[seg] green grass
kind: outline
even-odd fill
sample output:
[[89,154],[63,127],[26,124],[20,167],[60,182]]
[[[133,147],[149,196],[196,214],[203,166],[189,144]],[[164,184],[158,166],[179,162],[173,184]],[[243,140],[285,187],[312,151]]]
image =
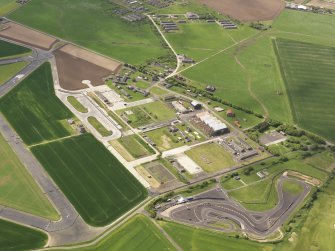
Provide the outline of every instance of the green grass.
[[201,167],[204,171],[209,172],[214,172],[218,171],[234,166],[235,162],[232,157],[230,153],[226,151],[223,147],[215,143],[207,143],[209,144],[204,144],[200,146],[194,148],[184,153],[187,155]]
[[17,86],[8,93],[7,95],[0,99],[0,110],[26,144],[29,145],[47,140],[51,140],[71,135],[71,128],[66,126],[65,122],[63,121],[74,116],[55,95],[54,91],[50,65],[49,63],[45,63],[32,73]]
[[252,184],[229,192],[229,196],[241,203],[241,205],[250,210],[257,211],[265,211],[273,208],[277,205],[278,201],[278,197],[277,193],[276,182],[277,179],[273,179],[269,178],[271,179],[266,179],[257,183]]
[[7,14],[20,6],[15,0],[0,0],[0,16],[5,16]]
[[127,136],[119,138],[118,141],[134,158],[139,158],[147,156],[151,154],[154,154],[155,152],[151,147],[138,136],[136,135],[129,135],[131,136]]
[[120,250],[124,251],[141,250],[149,251],[164,250],[175,250],[171,243],[167,240],[154,224],[146,217],[142,215],[136,215],[118,228],[106,237],[96,244],[92,246],[76,249],[74,248],[70,250],[95,250],[99,251],[112,250]]
[[160,88],[156,86],[153,86],[150,90],[150,92],[154,94],[159,96],[168,94],[169,92],[166,90]]
[[101,136],[105,137],[110,136],[112,135],[112,131],[107,130],[101,122],[96,118],[92,116],[90,116],[89,118],[88,116],[88,121],[98,132]]
[[1,65],[0,68],[1,75],[0,76],[0,86],[15,75],[26,66],[29,64],[26,62],[17,62],[19,63],[15,63],[6,65]]
[[283,182],[283,191],[288,193],[292,195],[298,195],[303,192],[303,187],[300,183],[296,182],[293,180],[287,180]]
[[[31,52],[31,50],[27,48],[11,43],[1,40],[0,41],[0,57],[1,59],[6,58],[10,58],[14,56],[17,57],[23,54],[26,54]],[[1,2],[0,4],[0,7],[1,8]],[[0,11],[1,14],[1,9]],[[0,17],[1,15],[0,13]]]
[[88,0],[60,0],[56,1],[50,0],[35,0],[30,2],[10,15],[10,18],[29,26],[72,42],[127,63],[136,64],[144,63],[146,60],[153,59],[166,55],[166,51],[161,47],[161,40],[148,21],[142,24],[127,22],[111,12],[116,8],[107,1],[101,0],[94,1]]
[[68,96],[67,99],[68,102],[78,111],[82,113],[87,113],[88,111],[88,109],[81,104],[74,96]]
[[126,111],[131,111],[134,113],[126,116],[130,119],[132,127],[137,127],[146,125],[157,122],[170,120],[176,117],[174,111],[168,107],[165,103],[159,101],[155,101],[150,103],[130,108],[128,108],[117,111],[118,115]]
[[335,198],[334,194],[335,186],[335,180],[333,179],[328,187],[318,196],[319,198],[314,202],[312,207],[302,225],[301,230],[294,232],[298,235],[295,237],[293,242],[286,241],[278,245],[278,250],[282,251],[309,250],[333,250],[335,245],[335,235],[334,231],[335,215]]
[[59,215],[48,199],[44,194],[23,165],[18,158],[15,153],[4,139],[0,133],[0,205],[11,207],[35,215],[53,220],[59,220]]
[[306,129],[318,134],[331,141],[335,142],[335,118],[332,113],[335,108],[334,96],[335,94],[335,85],[334,83],[335,73],[334,69],[335,65],[335,47],[330,47],[314,44],[300,42],[284,39],[277,39],[274,43],[278,55],[278,59],[280,63],[283,77],[285,81],[293,112],[293,116],[298,125]]
[[91,225],[98,226],[106,225],[114,220],[133,207],[145,198],[147,194],[146,190],[105,147],[90,134],[84,134],[84,135],[33,147],[30,149],[53,179],[69,199],[86,222]]
[[11,250],[29,250],[41,248],[47,243],[48,236],[46,234],[36,230],[6,221],[0,219],[0,250],[6,251]]
[[184,251],[226,251],[247,251],[245,250],[252,251],[268,251],[273,250],[273,244],[265,244],[254,242],[248,240],[242,239],[237,239],[226,235],[222,233],[203,229],[195,227],[191,227],[175,223],[169,222],[159,221],[159,223],[163,228],[177,243]]
[[305,163],[312,166],[316,168],[318,168],[331,172],[335,167],[335,154],[329,151],[326,151],[322,152],[312,156],[313,157],[308,158],[304,161]]

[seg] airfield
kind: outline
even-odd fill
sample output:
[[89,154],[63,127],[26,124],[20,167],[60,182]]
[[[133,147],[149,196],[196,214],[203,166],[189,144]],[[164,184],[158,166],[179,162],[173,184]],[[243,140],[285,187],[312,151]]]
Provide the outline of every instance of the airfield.
[[[0,13],[8,8],[8,14],[0,20],[0,71],[4,73],[0,78],[0,154],[4,161],[0,166],[0,232],[11,241],[2,245],[18,250],[26,249],[117,250],[194,250],[233,250],[291,250],[305,246],[301,232],[317,223],[312,216],[319,215],[323,228],[316,231],[325,232],[335,215],[321,211],[322,205],[332,206],[325,196],[331,193],[335,157],[333,151],[332,72],[334,53],[332,42],[334,15],[315,13],[308,7],[303,11],[275,0],[268,2],[259,1],[240,10],[241,1],[149,1],[131,2],[122,0],[94,3],[87,1],[48,1],[34,0],[17,3],[0,0]],[[312,245],[327,249],[333,241],[320,236]],[[26,230],[30,236],[23,237]]]

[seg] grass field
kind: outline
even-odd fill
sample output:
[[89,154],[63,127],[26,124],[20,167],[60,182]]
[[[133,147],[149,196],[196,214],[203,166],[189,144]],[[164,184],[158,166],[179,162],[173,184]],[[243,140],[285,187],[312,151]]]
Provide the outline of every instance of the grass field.
[[[10,58],[14,56],[17,57],[20,55],[25,54],[27,54],[31,52],[31,50],[27,48],[11,43],[1,40],[0,41],[0,57],[1,59],[6,58]],[[0,3],[0,9],[1,7],[1,1]],[[1,8],[0,11],[1,13]]]
[[224,148],[219,145],[215,143],[207,143],[209,144],[204,144],[200,146],[194,148],[184,153],[187,155],[201,167],[204,171],[209,172],[214,172],[218,171],[234,166],[235,162],[232,158],[231,154],[224,149]]
[[176,116],[173,110],[168,107],[165,103],[158,101],[154,101],[156,102],[153,102],[138,106],[124,109],[117,111],[119,115],[126,111],[130,111],[133,113],[127,115],[128,119],[130,119],[132,127],[137,127],[146,125],[157,122],[170,120],[171,119],[175,118]]
[[73,115],[54,94],[53,82],[51,74],[50,63],[45,63],[32,73],[17,86],[8,93],[7,95],[0,99],[0,110],[18,133],[25,143],[29,145],[47,140],[57,139],[58,138],[71,135],[71,128],[67,126],[66,119],[74,117]]
[[276,250],[281,251],[310,250],[333,250],[335,245],[335,233],[334,229],[335,217],[335,197],[334,193],[335,187],[335,180],[333,179],[329,186],[320,194],[318,199],[315,201],[313,206],[309,212],[307,218],[304,222],[302,226],[301,231],[295,231],[296,235],[292,242],[286,241],[279,244]]
[[335,85],[334,83],[335,73],[334,69],[335,65],[335,47],[328,47],[320,45],[306,43],[283,39],[277,39],[274,43],[278,55],[278,59],[280,63],[283,77],[285,81],[287,88],[293,112],[293,116],[298,125],[306,129],[318,134],[331,141],[335,142],[335,118],[332,111],[335,109]]
[[0,250],[4,251],[13,250],[21,251],[24,250],[31,250],[43,247],[47,242],[48,236],[40,231],[34,230],[30,228],[22,226],[0,219]]
[[67,99],[68,102],[78,111],[82,113],[87,113],[88,111],[88,109],[81,104],[74,96],[68,96]]
[[241,203],[241,205],[247,209],[255,211],[265,211],[273,208],[277,205],[278,199],[277,191],[276,186],[276,179],[267,179],[256,183],[252,184],[233,191],[229,192],[229,195],[234,199]]
[[329,172],[331,172],[335,167],[335,154],[329,151],[324,151],[324,152],[314,155],[311,157],[306,159],[305,162],[305,163],[314,167],[323,169]]
[[[50,0],[35,0],[30,2],[10,15],[10,18],[37,29],[75,43],[124,62],[134,64],[140,64],[150,59],[155,59],[168,53],[161,47],[160,38],[149,23],[142,24],[126,22],[111,12],[116,8],[107,1],[101,0],[94,1],[88,0],[60,0],[56,1]],[[85,26],[85,29],[80,28]]]
[[30,213],[35,215],[53,220],[59,219],[59,215],[45,195],[42,192],[40,188],[36,183],[5,140],[0,133],[0,205],[6,206]]
[[129,135],[131,136],[127,136],[119,138],[118,141],[135,159],[147,156],[155,153],[155,151],[145,142],[138,136],[136,135]]
[[296,182],[293,180],[285,180],[283,184],[283,191],[286,192],[287,192],[292,195],[297,195],[303,192],[303,187],[300,183]]
[[0,68],[1,75],[0,76],[0,86],[3,84],[12,77],[14,76],[28,64],[27,62],[19,62],[17,63],[5,65],[1,65]]
[[264,244],[250,241],[243,239],[237,239],[226,235],[222,233],[212,231],[194,227],[191,227],[175,223],[169,222],[159,221],[159,223],[163,228],[177,243],[184,251],[226,251],[247,251],[269,251],[273,250],[273,244]]
[[147,196],[147,191],[142,186],[107,149],[90,134],[87,134],[33,147],[30,149],[78,211],[86,222],[95,226],[100,226],[108,224],[143,200]]
[[101,122],[96,118],[92,116],[90,116],[89,118],[88,116],[88,121],[98,132],[101,136],[105,137],[110,136],[112,135],[112,131],[107,130]]
[[106,237],[96,244],[92,246],[77,249],[73,248],[72,250],[84,251],[89,250],[95,250],[99,251],[114,250],[130,251],[137,250],[153,251],[162,250],[175,250],[171,243],[167,240],[154,224],[146,217],[142,215],[136,215],[118,228]]

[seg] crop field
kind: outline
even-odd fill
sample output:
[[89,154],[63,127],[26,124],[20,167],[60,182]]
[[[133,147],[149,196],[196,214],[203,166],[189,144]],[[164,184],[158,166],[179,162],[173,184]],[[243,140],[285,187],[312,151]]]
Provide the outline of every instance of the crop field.
[[0,250],[4,251],[11,250],[16,251],[27,250],[31,250],[41,248],[47,243],[48,236],[42,232],[7,221],[5,221],[0,219]]
[[[30,2],[10,15],[10,18],[42,31],[56,36],[80,45],[124,62],[134,64],[140,64],[150,59],[154,59],[167,54],[160,44],[160,38],[152,28],[148,21],[142,24],[126,22],[112,12],[116,7],[104,0],[93,1],[87,0],[60,0],[56,1],[50,0],[35,0]],[[80,28],[85,26],[85,29]]]
[[320,45],[300,42],[283,39],[277,39],[274,43],[278,55],[278,59],[280,63],[282,74],[286,84],[293,112],[293,116],[298,125],[306,129],[318,134],[331,141],[335,142],[335,117],[332,115],[335,108],[335,86],[334,82],[335,76],[335,47],[328,47]]
[[0,110],[23,140],[28,145],[71,135],[71,128],[67,126],[66,119],[72,118],[73,115],[54,94],[53,81],[51,74],[50,63],[45,63],[32,73],[17,86],[8,93],[7,95],[0,99]]
[[224,148],[219,145],[215,143],[208,143],[194,148],[184,153],[188,156],[200,166],[204,171],[209,172],[214,172],[218,171],[234,166],[235,162],[232,158],[231,154],[224,149]]
[[27,62],[17,62],[19,63],[15,63],[6,65],[1,65],[0,68],[1,75],[0,76],[0,86],[3,84],[12,77],[14,76],[28,64]]
[[238,239],[233,238],[221,233],[199,228],[186,226],[186,225],[163,221],[159,221],[159,223],[163,228],[182,249],[189,251],[193,250],[210,251],[233,251],[244,251],[246,250],[251,251],[255,251],[264,250],[269,251],[273,250],[273,244],[264,244],[243,239]]
[[[11,43],[7,42],[3,40],[0,40],[0,59],[6,58],[10,58],[14,56],[16,57],[19,55],[30,53],[31,51],[30,49]],[[1,7],[1,1],[0,3],[0,9]]]
[[99,251],[112,250],[121,250],[125,251],[138,250],[152,251],[161,250],[171,251],[176,249],[172,245],[164,236],[154,224],[146,217],[142,215],[136,215],[110,234],[95,245],[83,248],[73,249],[72,250],[84,251],[85,250],[95,250]]
[[286,241],[278,245],[278,250],[292,251],[299,250],[332,250],[335,245],[335,235],[334,231],[335,213],[334,209],[335,207],[335,198],[334,193],[335,187],[335,183],[334,178],[325,190],[318,196],[319,198],[314,202],[313,206],[309,212],[306,219],[303,223],[302,228],[295,232],[295,234],[291,241]]
[[118,141],[135,159],[138,158],[144,157],[155,153],[155,151],[145,142],[138,136],[136,135],[129,135],[131,136],[127,136],[119,138]]
[[102,123],[96,118],[92,116],[90,116],[89,118],[88,116],[88,121],[97,131],[100,135],[104,137],[111,136],[113,132],[106,129]]
[[108,224],[143,200],[148,193],[145,189],[103,145],[99,142],[90,134],[86,134],[80,136],[32,147],[31,150],[53,179],[62,190],[86,222],[95,226],[100,226]]
[[0,205],[7,206],[20,210],[42,217],[53,220],[57,220],[59,217],[57,212],[47,198],[42,192],[39,186],[35,182],[29,173],[20,161],[13,150],[10,147],[0,133]]

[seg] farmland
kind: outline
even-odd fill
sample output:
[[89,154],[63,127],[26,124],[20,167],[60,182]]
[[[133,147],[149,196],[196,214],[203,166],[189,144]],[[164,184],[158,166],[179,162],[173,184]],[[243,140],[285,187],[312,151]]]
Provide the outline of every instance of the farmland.
[[72,118],[73,114],[69,111],[55,95],[53,87],[53,82],[49,63],[45,63],[37,69],[12,90],[4,97],[0,99],[0,110],[24,141],[28,145],[71,135],[71,128],[66,126],[66,119]]
[[227,168],[234,166],[235,163],[231,156],[229,152],[226,152],[224,148],[215,143],[209,143],[194,148],[186,152],[186,156],[187,155],[199,165],[204,171],[209,172],[215,172]]
[[95,245],[83,248],[73,249],[71,250],[78,250],[82,251],[89,250],[99,250],[103,251],[106,250],[144,250],[148,251],[165,250],[175,250],[171,243],[167,240],[154,224],[146,217],[142,215],[136,215],[125,223],[115,231],[103,239]]
[[59,217],[57,212],[47,198],[42,192],[39,186],[37,185],[11,148],[0,133],[0,160],[1,158],[0,167],[0,204],[6,206],[12,207],[35,215],[54,220],[57,220]]
[[16,74],[26,66],[28,64],[25,62],[17,62],[19,63],[15,63],[6,65],[1,65],[0,68],[1,75],[0,76],[0,85],[4,84],[4,83]]
[[30,250],[34,249],[41,248],[46,244],[48,237],[47,235],[39,231],[29,228],[25,227],[0,219],[0,250],[6,251],[9,250]]
[[[1,40],[0,41],[0,59],[6,58],[10,58],[14,56],[17,57],[20,55],[25,54],[27,54],[31,52],[31,50],[27,48],[14,44]],[[1,4],[0,6],[1,8]]]
[[[11,14],[10,18],[34,28],[67,40],[124,62],[135,64],[139,64],[143,63],[147,60],[166,55],[167,52],[162,48],[159,38],[152,29],[151,25],[147,23],[139,24],[128,23],[124,21],[119,17],[111,12],[116,7],[106,1],[100,0],[93,2],[89,0],[61,0],[57,1],[49,0],[30,1],[30,3]],[[30,13],[36,13],[31,16]],[[82,30],[80,27],[86,27]]]
[[34,154],[75,207],[87,223],[96,226],[106,225],[117,218],[137,204],[146,197],[146,190],[141,185],[104,146],[100,143],[90,134],[83,135],[30,148]]
[[332,112],[335,108],[335,103],[334,99],[335,91],[335,85],[333,81],[335,77],[334,66],[335,68],[335,48],[319,45],[283,39],[277,39],[274,45],[277,51],[279,61],[281,66],[282,74],[286,84],[292,108],[294,120],[302,127],[313,132],[321,135],[325,138],[335,142],[335,119]]
[[240,239],[238,241],[234,238],[221,233],[194,227],[190,227],[185,225],[169,222],[160,221],[159,223],[163,228],[178,244],[184,250],[192,250],[213,251],[217,250],[224,251],[246,251],[244,250],[253,251],[266,250],[270,251],[274,249],[272,244],[263,244],[246,240]]

